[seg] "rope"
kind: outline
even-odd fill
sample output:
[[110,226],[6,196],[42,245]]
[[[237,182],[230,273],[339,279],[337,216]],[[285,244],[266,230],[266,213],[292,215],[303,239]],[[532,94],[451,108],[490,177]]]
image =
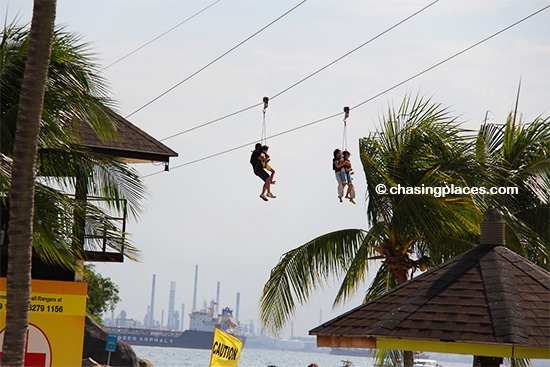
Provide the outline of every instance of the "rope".
[[267,138],[266,119],[266,112],[268,105],[269,99],[268,97],[264,97],[263,100],[263,116],[262,133],[261,137],[260,142],[262,145],[266,145]]
[[349,116],[349,112],[350,108],[347,106],[345,107],[344,108],[344,117],[343,121],[344,125],[343,132],[342,147],[342,151],[346,151],[347,149],[347,119]]

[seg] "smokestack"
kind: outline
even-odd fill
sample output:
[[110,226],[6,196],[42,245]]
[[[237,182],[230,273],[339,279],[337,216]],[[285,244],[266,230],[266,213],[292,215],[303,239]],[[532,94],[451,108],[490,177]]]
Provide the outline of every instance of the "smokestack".
[[154,325],[154,313],[155,293],[155,288],[156,278],[156,274],[153,274],[152,281],[151,301],[150,305],[149,316],[149,325],[147,326],[153,327]]
[[194,311],[198,308],[196,308],[197,296],[198,278],[198,265],[196,265],[195,270],[194,288],[193,299],[192,311]]
[[169,306],[167,318],[167,329],[172,330],[176,330],[177,326],[174,321],[175,321],[175,312],[174,308],[175,300],[175,289],[176,283],[175,281],[171,281],[169,297]]
[[481,224],[481,234],[480,245],[486,245],[505,246],[505,222],[502,213],[498,210],[490,206],[484,214],[484,219]]
[[236,300],[235,317],[238,321],[239,320],[240,302],[240,292],[237,292],[236,296]]
[[144,319],[143,323],[144,321],[144,326],[147,327],[151,325],[149,325],[150,317],[150,305],[147,305],[147,313],[145,315]]
[[219,310],[220,296],[220,281],[218,281],[217,284],[216,301],[216,314],[219,314]]
[[185,310],[185,305],[183,302],[181,305],[181,325],[180,330],[185,330],[184,328]]

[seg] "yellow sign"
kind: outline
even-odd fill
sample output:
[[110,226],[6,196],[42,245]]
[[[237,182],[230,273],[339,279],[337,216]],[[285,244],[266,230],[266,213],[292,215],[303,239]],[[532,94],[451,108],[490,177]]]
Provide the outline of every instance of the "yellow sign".
[[215,328],[213,344],[212,345],[212,351],[210,363],[210,367],[238,367],[238,362],[242,348],[242,342],[237,338],[222,331],[217,328]]
[[[31,280],[31,301],[29,311],[29,327],[27,333],[27,341],[25,358],[26,364],[32,362],[32,366],[57,367],[72,367],[81,365],[86,308],[87,284],[82,282],[51,281],[43,280]],[[0,349],[2,346],[5,326],[6,306],[6,278],[0,278]]]

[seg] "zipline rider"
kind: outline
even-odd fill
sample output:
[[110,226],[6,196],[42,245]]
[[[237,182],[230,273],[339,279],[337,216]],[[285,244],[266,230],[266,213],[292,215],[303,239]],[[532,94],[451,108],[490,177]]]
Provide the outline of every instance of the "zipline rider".
[[271,177],[269,173],[265,170],[260,159],[262,151],[262,144],[256,142],[255,149],[252,153],[250,158],[250,162],[253,167],[253,170],[256,176],[263,180],[264,182],[260,196],[264,201],[268,201],[267,196],[271,198],[277,197],[271,193],[270,189],[271,181]]

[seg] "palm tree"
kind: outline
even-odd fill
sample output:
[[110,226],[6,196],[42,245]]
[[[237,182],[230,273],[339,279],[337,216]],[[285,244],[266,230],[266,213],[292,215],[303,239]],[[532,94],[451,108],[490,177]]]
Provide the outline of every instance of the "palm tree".
[[[419,97],[406,97],[397,109],[390,107],[387,116],[383,118],[380,131],[360,140],[360,155],[367,182],[367,219],[370,229],[347,229],[325,234],[282,255],[264,287],[260,303],[260,319],[269,331],[277,333],[293,314],[297,303],[305,304],[313,291],[322,287],[326,280],[335,276],[343,278],[334,303],[342,302],[359,289],[366,277],[370,262],[377,259],[381,264],[365,296],[367,301],[408,280],[414,271],[443,262],[475,245],[477,241],[480,214],[469,196],[441,196],[429,194],[388,193],[389,187],[434,187],[450,185],[465,186],[464,174],[475,171],[475,163],[465,133],[441,106]],[[412,353],[405,353],[405,366],[412,366]]]
[[[61,29],[55,29],[40,132],[37,168],[39,178],[36,184],[36,217],[41,219],[34,222],[34,249],[44,261],[57,263],[69,268],[75,268],[74,258],[81,258],[82,222],[86,221],[86,233],[101,233],[107,236],[109,245],[117,252],[124,246],[124,255],[135,258],[136,251],[112,221],[106,220],[105,210],[112,210],[119,214],[128,209],[134,217],[138,215],[145,191],[145,187],[135,170],[113,157],[97,154],[79,145],[77,131],[82,123],[89,124],[99,136],[105,139],[116,138],[116,131],[113,126],[113,104],[107,96],[105,82],[97,73],[97,67],[93,64],[86,44],[79,43],[78,36]],[[18,91],[21,84],[28,41],[28,30],[12,24],[4,29],[0,46],[1,114],[1,153],[11,157],[15,127],[14,113],[18,105]],[[77,187],[90,196],[107,198],[105,207],[90,201],[78,200]],[[76,230],[67,232],[72,226]],[[9,183],[9,176],[3,180]],[[8,192],[5,186],[1,191]]]
[[546,269],[550,269],[549,257],[550,235],[550,118],[539,117],[527,124],[517,120],[517,109],[508,115],[506,122],[502,125],[485,122],[480,129],[476,143],[477,160],[484,166],[483,182],[485,186],[517,188],[518,192],[505,194],[476,196],[477,205],[483,210],[490,206],[498,207],[504,214],[507,225],[506,234],[507,246],[534,263]]
[[29,43],[29,50],[21,89],[20,100],[17,116],[17,125],[14,145],[11,184],[11,194],[12,200],[10,211],[11,240],[9,246],[10,257],[8,263],[6,326],[3,346],[2,365],[9,367],[23,366],[30,299],[31,270],[35,169],[41,118],[55,21],[56,1],[42,1],[37,0],[34,4]]
[[[74,228],[80,229],[76,222],[85,223],[87,234],[100,234],[107,237],[109,245],[115,250],[121,252],[124,245],[124,255],[134,258],[136,253],[114,221],[109,219],[108,213],[121,213],[128,210],[131,215],[137,216],[145,193],[145,186],[136,171],[114,157],[94,153],[79,144],[78,135],[79,124],[88,124],[103,139],[116,138],[116,132],[113,125],[113,105],[106,94],[105,82],[97,73],[97,67],[91,62],[86,44],[78,44],[79,38],[61,29],[55,29],[40,125],[36,166],[37,177],[35,181],[34,216],[32,231],[32,248],[44,262],[57,264],[76,270],[74,259],[82,259],[81,233]],[[11,164],[15,165],[16,130],[20,123],[16,118],[20,102],[18,97],[22,82],[29,43],[29,31],[12,24],[3,30],[0,42],[0,180],[2,200],[8,200],[12,207],[17,199],[11,195],[15,186],[11,173]],[[99,204],[89,201],[78,200],[77,187],[89,195],[108,199]],[[10,219],[10,247],[13,241],[14,229]]]

